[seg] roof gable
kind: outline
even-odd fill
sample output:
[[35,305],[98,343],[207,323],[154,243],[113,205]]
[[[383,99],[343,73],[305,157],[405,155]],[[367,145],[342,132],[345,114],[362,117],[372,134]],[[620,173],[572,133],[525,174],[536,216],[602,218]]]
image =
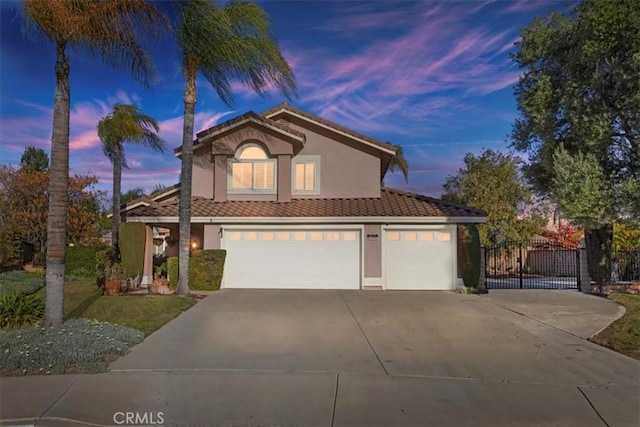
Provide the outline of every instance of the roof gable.
[[273,121],[278,121],[288,117],[296,119],[296,121],[308,124],[348,138],[357,144],[361,144],[373,148],[379,152],[381,163],[381,179],[385,177],[391,158],[395,155],[397,148],[391,144],[385,143],[340,125],[336,123],[292,106],[286,103],[282,103],[262,113],[261,115]]

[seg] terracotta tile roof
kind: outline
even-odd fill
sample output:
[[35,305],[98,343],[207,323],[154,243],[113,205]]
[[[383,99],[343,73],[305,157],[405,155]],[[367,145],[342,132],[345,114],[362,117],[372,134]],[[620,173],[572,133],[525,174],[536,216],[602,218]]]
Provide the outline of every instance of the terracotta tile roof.
[[349,135],[366,141],[378,146],[396,152],[396,147],[355,131],[323,118],[304,111],[285,103],[282,103],[266,111],[261,114],[264,118],[283,109],[291,111],[299,115],[333,128],[339,131]]
[[[484,211],[416,194],[404,192],[388,188],[382,188],[380,198],[326,199],[294,199],[290,202],[262,201],[235,201],[215,202],[211,199],[195,197],[192,202],[192,217],[263,217],[267,218],[280,217],[390,217],[476,217],[481,218],[487,216]],[[128,216],[139,217],[177,217],[179,202],[158,203],[154,202],[151,206],[140,206],[129,211]]]

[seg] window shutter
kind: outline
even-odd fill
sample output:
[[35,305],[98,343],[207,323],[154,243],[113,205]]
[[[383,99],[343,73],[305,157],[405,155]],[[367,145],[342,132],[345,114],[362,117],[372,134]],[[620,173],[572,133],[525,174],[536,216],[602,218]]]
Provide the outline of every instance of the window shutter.
[[254,168],[253,187],[256,189],[274,189],[274,162],[269,161],[267,162],[254,162]]
[[308,191],[313,191],[315,188],[315,164],[313,163],[307,163],[303,166],[305,166],[305,184],[304,189]]
[[250,189],[252,186],[252,163],[232,163],[232,188],[241,189]]

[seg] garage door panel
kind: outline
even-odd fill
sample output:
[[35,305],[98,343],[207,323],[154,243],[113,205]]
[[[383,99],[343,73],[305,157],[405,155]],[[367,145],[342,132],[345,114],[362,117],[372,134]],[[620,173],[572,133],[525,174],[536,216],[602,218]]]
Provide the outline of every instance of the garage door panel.
[[453,268],[455,260],[453,254],[453,231],[448,229],[431,230],[427,229],[419,230],[392,230],[386,231],[385,248],[385,266],[386,288],[404,290],[417,289],[440,290],[454,288]]
[[[360,235],[358,231],[292,230],[255,230],[255,236],[247,231],[240,233],[241,238],[237,239],[238,230],[226,231],[223,241],[223,246],[227,251],[224,273],[224,286],[228,288],[330,289],[358,289],[360,285]],[[234,238],[226,239],[227,234]]]

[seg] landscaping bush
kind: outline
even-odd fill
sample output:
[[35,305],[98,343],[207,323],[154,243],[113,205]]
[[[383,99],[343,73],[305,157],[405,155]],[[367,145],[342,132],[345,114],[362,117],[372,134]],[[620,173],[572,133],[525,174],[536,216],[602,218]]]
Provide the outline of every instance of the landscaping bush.
[[216,290],[220,289],[222,278],[224,265],[226,254],[226,250],[200,250],[192,253],[189,265],[189,284],[191,290]]
[[97,245],[93,246],[77,246],[67,247],[65,258],[65,273],[67,276],[80,277],[86,277],[90,278],[95,276],[96,264],[96,253],[105,249],[105,245]]
[[480,264],[481,250],[479,233],[476,224],[457,224],[457,249],[458,269],[459,277],[462,277],[465,287],[477,287],[479,283],[480,273]]
[[124,266],[128,276],[131,277],[142,276],[144,265],[144,258],[146,235],[146,226],[142,223],[121,223],[119,229],[119,245],[121,261]]
[[106,372],[108,366],[107,362],[115,356],[125,355],[131,345],[141,342],[144,338],[142,332],[129,328],[108,323],[84,319],[71,319],[58,326],[21,328],[0,331],[0,368],[0,373],[14,375],[41,374],[88,373]]
[[178,257],[167,257],[167,273],[170,286],[172,289],[176,289],[178,281]]
[[12,292],[12,293],[0,295],[0,328],[16,328],[33,325],[40,321],[43,317],[45,305],[43,299],[35,295],[27,295],[21,292]]
[[30,294],[34,293],[45,286],[45,282],[44,273],[38,272],[28,273],[22,270],[18,270],[7,272],[0,274],[0,295],[9,294],[15,292],[21,292],[25,294]]
[[[226,250],[199,250],[192,253],[189,260],[189,284],[190,290],[204,290],[208,291],[220,289],[226,255]],[[168,275],[171,288],[176,289],[178,280],[178,257],[171,257],[167,259],[168,267]]]

